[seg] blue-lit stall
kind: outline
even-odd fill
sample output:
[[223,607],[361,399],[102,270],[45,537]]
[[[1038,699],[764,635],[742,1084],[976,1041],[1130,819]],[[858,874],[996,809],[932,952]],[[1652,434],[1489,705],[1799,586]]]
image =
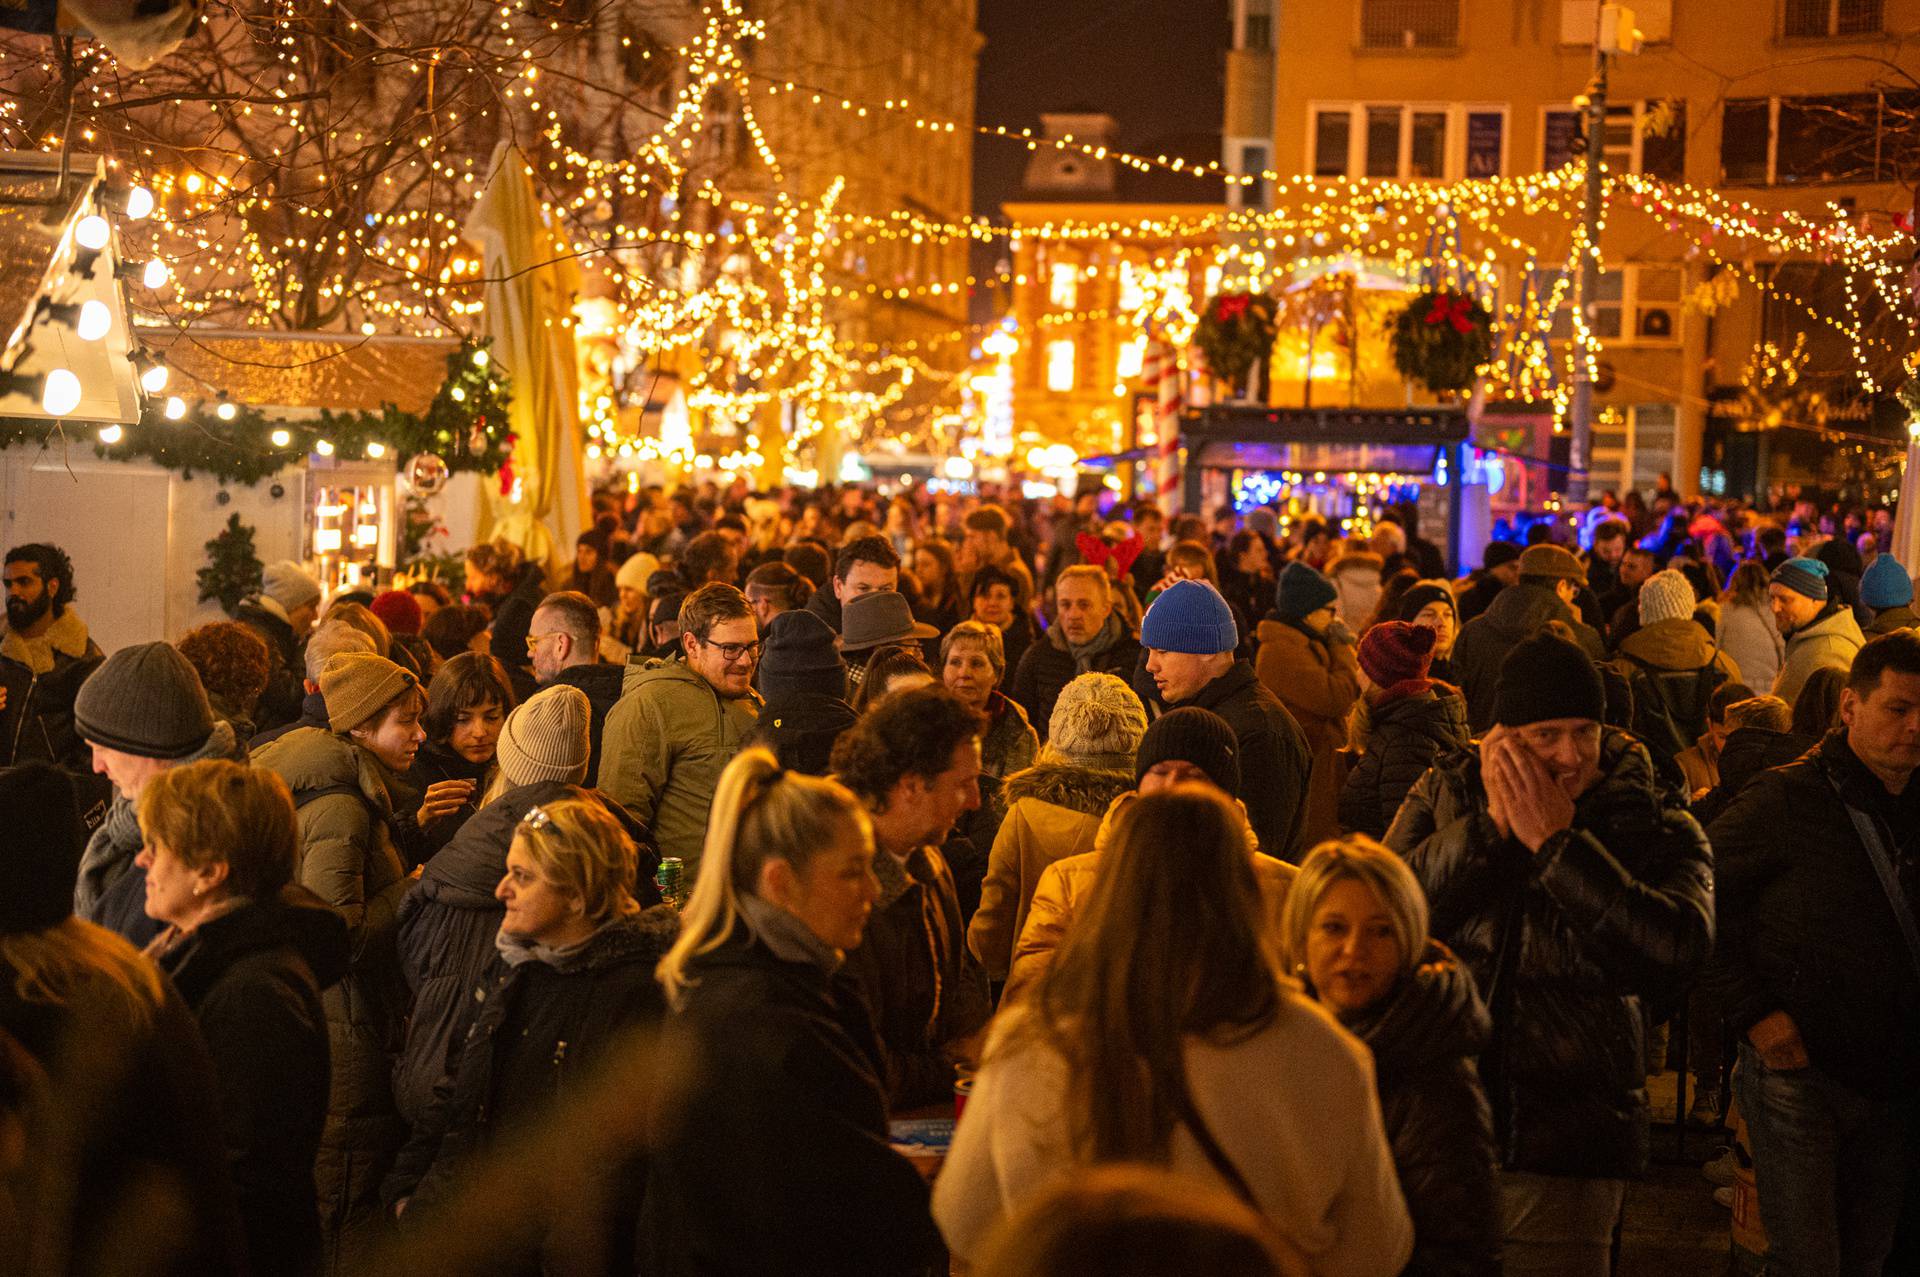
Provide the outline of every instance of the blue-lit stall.
[[1180,458],[1183,509],[1202,513],[1229,503],[1251,507],[1288,499],[1337,525],[1356,526],[1389,505],[1413,504],[1419,512],[1422,535],[1441,543],[1453,569],[1476,562],[1477,547],[1485,541],[1486,501],[1469,501],[1479,455],[1470,445],[1470,423],[1465,407],[1369,408],[1295,408],[1226,404],[1191,410],[1181,417]]

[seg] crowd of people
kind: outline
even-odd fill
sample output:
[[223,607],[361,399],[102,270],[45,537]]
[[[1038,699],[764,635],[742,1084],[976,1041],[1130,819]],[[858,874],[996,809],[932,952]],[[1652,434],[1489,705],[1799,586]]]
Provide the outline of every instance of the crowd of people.
[[[1650,1160],[1649,1075],[1671,1068],[1691,1081],[1696,1125],[1745,1120],[1772,1273],[1907,1273],[1920,1258],[1920,785],[1920,633],[1911,577],[1872,520],[1610,496],[1583,523],[1542,521],[1456,574],[1403,508],[1357,533],[1266,508],[1173,516],[1092,488],[1054,503],[851,488],[758,494],[739,487],[601,493],[570,568],[554,573],[501,542],[471,548],[462,580],[330,596],[298,563],[272,563],[233,620],[103,654],[81,621],[80,566],[49,544],[9,551],[0,668],[0,802],[14,882],[0,897],[0,1249],[9,1270],[330,1275],[395,1270],[639,1274],[1042,1274],[1222,1271],[1283,1274],[1608,1274],[1628,1188]],[[965,1108],[937,1176],[890,1143],[890,1123]]]

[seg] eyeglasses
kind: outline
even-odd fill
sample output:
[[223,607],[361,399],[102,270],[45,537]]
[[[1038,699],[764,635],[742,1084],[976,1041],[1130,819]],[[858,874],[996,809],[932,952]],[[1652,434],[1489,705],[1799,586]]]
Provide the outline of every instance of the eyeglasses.
[[744,657],[758,658],[762,650],[764,644],[758,640],[748,643],[716,643],[703,639],[698,639],[702,644],[717,651],[725,663],[732,664]]
[[536,652],[543,641],[556,635],[561,632],[556,631],[538,635],[529,635],[526,640],[526,647],[530,654]]

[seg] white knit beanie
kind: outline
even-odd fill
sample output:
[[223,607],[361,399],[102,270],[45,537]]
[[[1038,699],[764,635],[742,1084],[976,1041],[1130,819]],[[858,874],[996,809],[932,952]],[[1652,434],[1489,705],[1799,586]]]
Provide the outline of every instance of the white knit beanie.
[[509,785],[518,786],[543,781],[559,781],[576,785],[584,783],[590,758],[590,730],[591,708],[588,696],[576,687],[562,684],[545,688],[514,709],[504,722],[497,745],[496,760]]
[[624,561],[616,573],[616,586],[645,593],[648,580],[660,567],[658,557],[646,552],[635,552]]
[[318,602],[322,593],[321,584],[297,563],[290,560],[283,560],[268,565],[263,569],[261,593],[290,613],[304,605]]
[[1696,600],[1693,586],[1680,571],[1667,569],[1650,576],[1642,585],[1638,598],[1640,620],[1643,625],[1650,625],[1663,620],[1691,618],[1695,610]]
[[1148,726],[1142,703],[1124,680],[1110,674],[1091,672],[1075,678],[1060,694],[1049,722],[1048,748],[1068,762],[1083,768],[1131,773],[1139,743]]

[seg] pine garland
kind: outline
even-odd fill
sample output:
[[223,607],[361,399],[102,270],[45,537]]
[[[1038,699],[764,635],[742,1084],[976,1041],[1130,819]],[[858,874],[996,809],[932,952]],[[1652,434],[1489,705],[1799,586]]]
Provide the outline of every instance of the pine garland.
[[[140,422],[124,428],[117,442],[94,444],[97,455],[122,461],[145,457],[190,479],[197,473],[250,486],[313,453],[355,459],[369,457],[369,445],[377,445],[397,471],[419,452],[436,454],[454,471],[498,472],[510,457],[515,437],[508,430],[509,386],[493,367],[484,344],[466,343],[446,358],[447,376],[424,415],[406,412],[389,403],[377,412],[322,412],[317,420],[279,421],[255,407],[235,405],[231,419],[222,420],[210,409],[181,420],[167,420],[159,397],[148,398]],[[0,419],[0,448],[43,443],[63,425],[19,419]],[[275,431],[285,431],[286,443],[275,443]]]

